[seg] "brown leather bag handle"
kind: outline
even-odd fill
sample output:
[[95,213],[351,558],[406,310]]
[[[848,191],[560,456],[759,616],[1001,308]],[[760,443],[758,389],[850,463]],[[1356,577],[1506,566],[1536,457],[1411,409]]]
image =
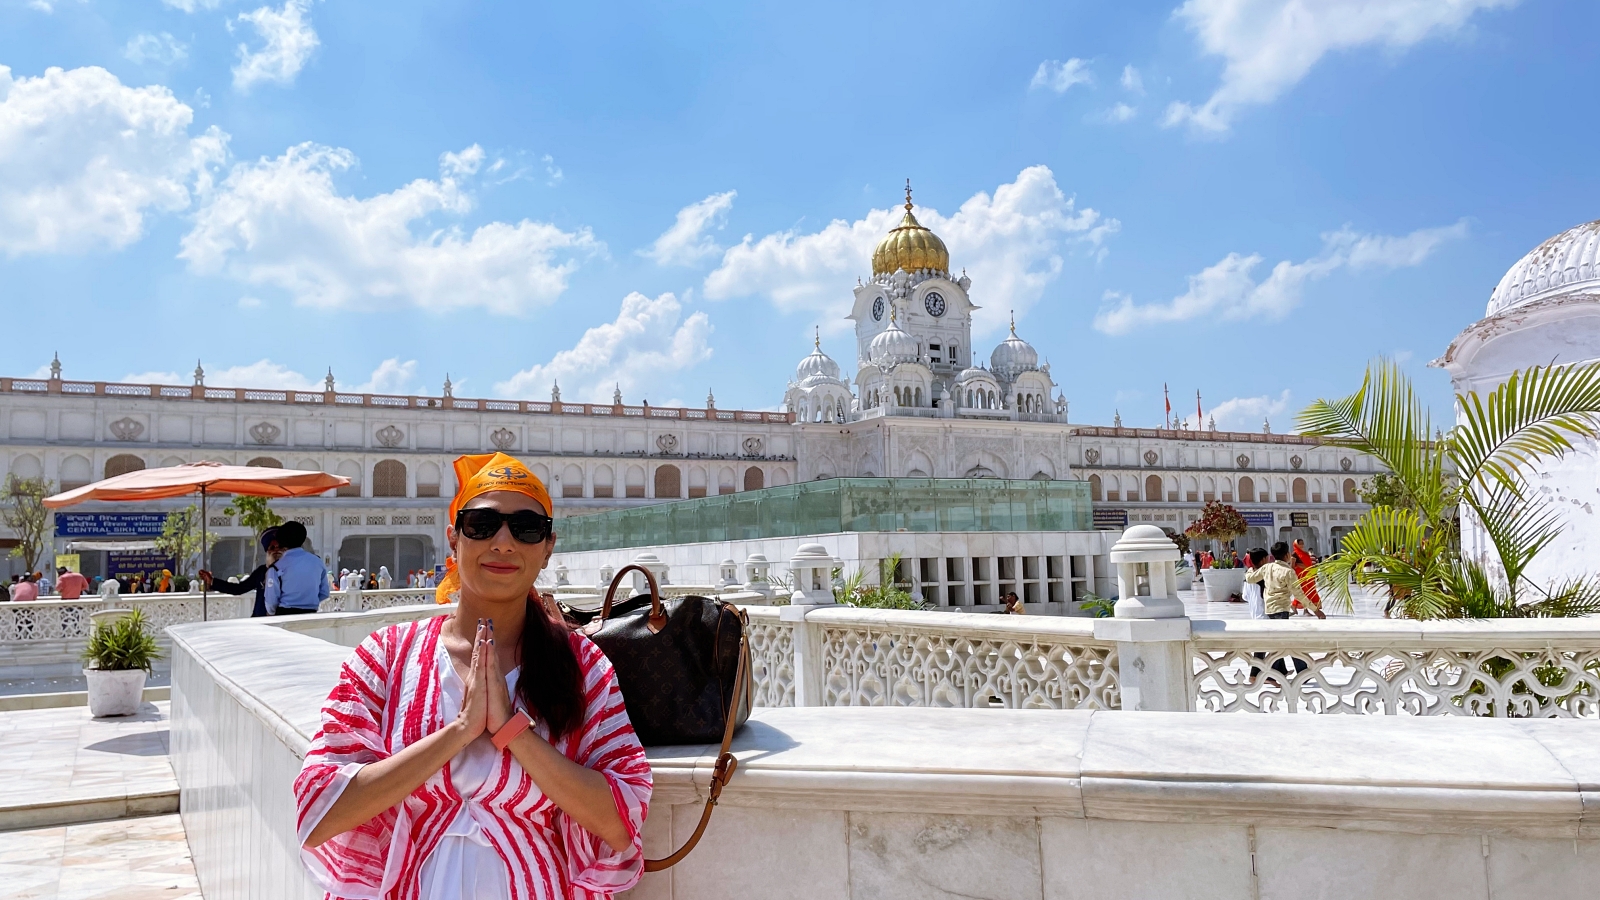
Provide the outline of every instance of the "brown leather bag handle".
[[662,603],[658,584],[652,572],[646,567],[636,564],[629,564],[617,571],[610,584],[605,597],[600,615],[585,626],[583,630],[585,634],[591,636],[597,632],[609,616],[613,605],[614,597],[625,575],[632,571],[637,571],[645,575],[651,598],[651,610],[648,620],[648,628],[653,633],[659,633],[666,625],[666,616]]
[[[748,658],[747,629],[741,629],[738,661],[733,696],[725,718],[725,727],[720,750],[711,780],[708,797],[695,830],[685,843],[669,856],[661,859],[645,859],[644,872],[662,871],[678,863],[694,849],[707,827],[722,790],[737,769],[738,763],[730,748],[736,725],[736,715],[744,696]],[[744,622],[743,613],[735,612],[737,616]]]

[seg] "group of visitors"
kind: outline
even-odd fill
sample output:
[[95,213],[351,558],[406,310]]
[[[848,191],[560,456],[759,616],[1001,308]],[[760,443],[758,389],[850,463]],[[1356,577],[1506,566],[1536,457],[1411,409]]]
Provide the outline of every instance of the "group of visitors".
[[241,595],[253,590],[256,595],[251,617],[307,614],[317,612],[320,605],[330,594],[328,573],[321,559],[304,547],[308,535],[304,524],[292,520],[264,530],[258,541],[268,560],[240,582],[217,580],[210,571],[202,570],[198,575],[208,588],[232,595]]
[[0,581],[0,601],[34,601],[57,590],[62,599],[72,600],[80,598],[85,591],[97,590],[104,579],[98,576],[92,581],[79,573],[71,571],[64,565],[57,568],[57,580],[53,583],[47,575],[40,571],[13,576],[9,585]]
[[1315,584],[1314,559],[1298,539],[1292,544],[1281,541],[1274,544],[1269,552],[1262,548],[1251,549],[1244,558],[1246,573],[1243,600],[1249,604],[1252,618],[1287,619],[1297,613],[1326,619]]

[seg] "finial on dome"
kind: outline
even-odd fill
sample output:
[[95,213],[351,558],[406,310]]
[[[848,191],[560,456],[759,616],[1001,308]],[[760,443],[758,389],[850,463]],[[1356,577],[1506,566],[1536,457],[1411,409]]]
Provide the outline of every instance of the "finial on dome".
[[193,374],[194,378],[194,386],[199,387],[204,387],[204,371],[200,360],[197,358],[197,364]]
[[448,373],[447,372],[442,388],[442,396],[448,398],[453,398],[453,384]]
[[57,381],[61,380],[62,365],[59,359],[59,354],[55,352],[50,368],[50,379]]
[[1010,310],[1010,334],[1014,337],[1016,336],[1015,323],[1015,317],[1014,310]]
[[814,326],[814,348],[820,352],[820,326]]
[[905,191],[906,195],[905,209],[909,212],[913,209],[911,184],[909,178],[907,178]]
[[330,392],[334,392],[336,383],[330,365],[325,380],[325,391]]

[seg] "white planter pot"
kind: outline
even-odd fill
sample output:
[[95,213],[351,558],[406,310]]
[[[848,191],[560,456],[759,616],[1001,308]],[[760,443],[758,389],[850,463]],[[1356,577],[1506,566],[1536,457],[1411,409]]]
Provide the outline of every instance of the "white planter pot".
[[1207,568],[1204,573],[1204,583],[1208,601],[1213,602],[1226,602],[1231,595],[1241,595],[1246,571],[1242,568],[1224,569]]
[[1194,574],[1192,568],[1186,567],[1180,567],[1175,570],[1176,582],[1176,589],[1185,591],[1191,590],[1193,586]]
[[88,704],[93,717],[124,716],[136,714],[142,705],[142,694],[148,673],[141,669],[117,670],[83,669],[87,682]]

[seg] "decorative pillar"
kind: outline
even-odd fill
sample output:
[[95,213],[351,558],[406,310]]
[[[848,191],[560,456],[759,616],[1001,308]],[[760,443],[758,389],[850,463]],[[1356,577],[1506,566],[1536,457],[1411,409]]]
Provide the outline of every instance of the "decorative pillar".
[[556,578],[556,586],[566,586],[570,584],[568,568],[563,563],[558,563],[555,567],[554,571]]
[[771,598],[773,591],[769,577],[769,571],[770,563],[763,554],[751,554],[745,562],[746,582],[742,587],[746,591],[761,593]]
[[[642,566],[654,575],[658,586],[664,586],[669,583],[667,579],[668,567],[655,553],[640,553],[631,561],[635,565]],[[634,595],[643,595],[648,593],[648,585],[642,573],[633,572],[630,576],[632,580],[634,589]]]
[[719,588],[730,589],[738,587],[738,565],[729,557],[719,564],[720,574]]
[[1177,546],[1155,525],[1137,525],[1127,529],[1108,555],[1117,572],[1118,598],[1112,619],[1097,619],[1093,625],[1096,639],[1117,641],[1120,695],[1123,710],[1188,711],[1192,709],[1190,641],[1191,624],[1177,595],[1176,564],[1180,556]]
[[795,706],[824,706],[821,642],[821,624],[807,621],[809,612],[836,605],[832,588],[832,570],[838,563],[821,544],[806,544],[800,546],[789,562],[794,586],[789,605],[780,609],[780,621],[795,623],[793,635]]

